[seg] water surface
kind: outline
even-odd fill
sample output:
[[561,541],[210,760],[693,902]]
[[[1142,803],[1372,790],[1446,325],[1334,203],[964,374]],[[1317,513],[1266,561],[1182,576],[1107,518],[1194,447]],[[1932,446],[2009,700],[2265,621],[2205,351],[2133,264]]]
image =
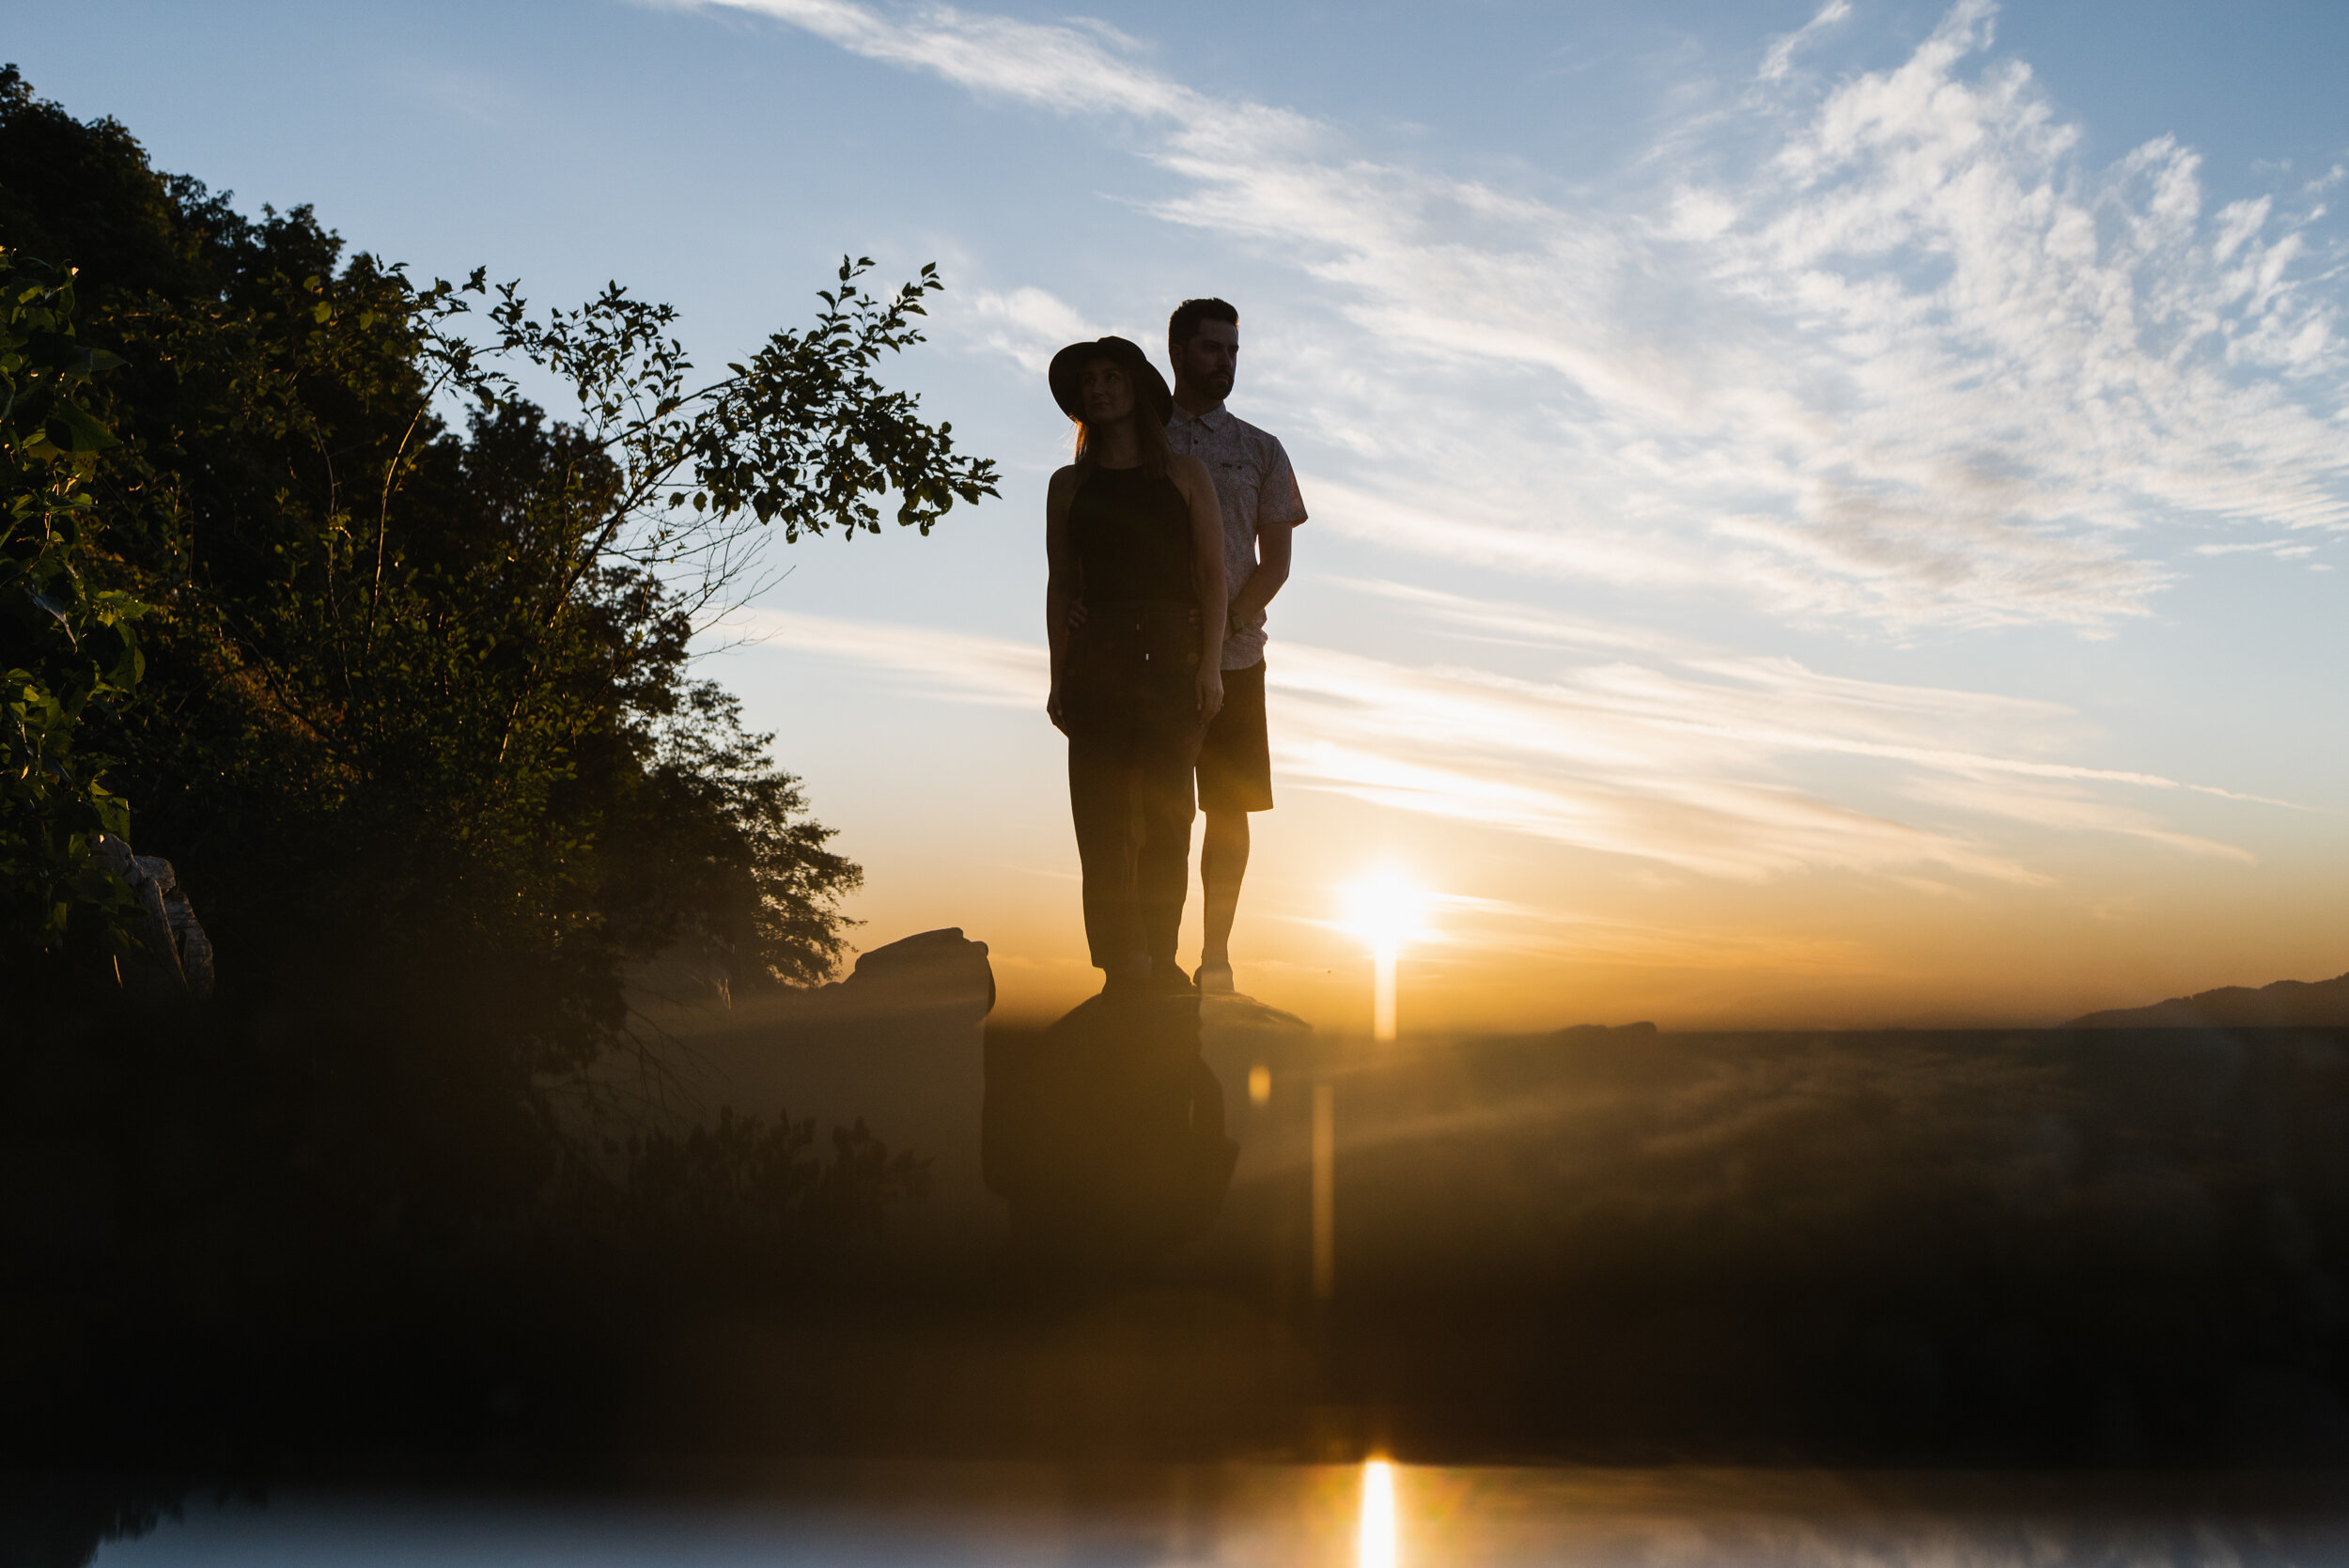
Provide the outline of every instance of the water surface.
[[724,1490],[657,1500],[293,1492],[261,1500],[194,1498],[147,1535],[103,1545],[95,1560],[109,1567],[315,1564],[374,1568],[417,1563],[630,1565],[864,1564],[1271,1565],[1388,1568],[1567,1563],[1607,1565],[2349,1563],[2349,1489],[2327,1472],[2229,1476],[1988,1475],[1723,1469],[1385,1466],[817,1465],[728,1476]]

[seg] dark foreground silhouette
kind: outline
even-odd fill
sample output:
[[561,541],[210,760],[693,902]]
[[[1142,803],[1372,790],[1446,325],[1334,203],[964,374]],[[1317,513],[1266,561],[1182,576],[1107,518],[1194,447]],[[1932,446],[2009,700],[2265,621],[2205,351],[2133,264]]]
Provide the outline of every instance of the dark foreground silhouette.
[[[1208,1001],[1195,1059],[1224,1085],[1237,1159],[1221,1212],[1191,1240],[1213,1185],[1212,1095],[1169,1035],[1112,1072],[1085,1009],[1050,1030],[979,1030],[969,1010],[900,1020],[893,1082],[938,1081],[973,1128],[988,1096],[987,1164],[1014,1203],[985,1198],[976,1137],[951,1157],[923,1148],[935,1191],[882,1203],[876,1232],[821,1224],[827,1178],[854,1193],[853,1161],[776,1154],[803,1216],[759,1236],[729,1227],[714,1175],[667,1194],[658,1213],[568,1242],[495,1235],[440,1256],[366,1252],[362,1236],[321,1236],[280,1295],[240,1288],[241,1256],[266,1239],[226,1226],[141,1236],[80,1198],[106,1167],[91,1150],[13,1148],[4,1387],[15,1466],[140,1476],[132,1514],[181,1485],[414,1481],[660,1487],[710,1464],[880,1458],[1216,1461],[1237,1457],[1535,1460],[2101,1467],[2336,1466],[2349,1461],[2349,1032],[2313,1030],[1664,1033],[1632,1031],[1371,1044],[1314,1036],[1265,1011]],[[1311,1135],[1316,1085],[1334,1106],[1334,1292],[1311,1289]],[[107,1498],[35,1483],[11,1506],[78,1498],[84,1520]],[[816,1031],[809,1061],[851,1062],[850,1034]],[[871,1107],[878,1140],[919,1107]],[[1148,1236],[1097,1267],[1104,1238]]]
[[2088,1015],[2065,1026],[2072,1029],[2137,1028],[2238,1029],[2243,1028],[2349,1028],[2349,973],[2322,982],[2279,981],[2261,987],[2225,986],[2144,1007],[2108,1010]]
[[1035,1035],[1000,1032],[988,1040],[982,1155],[986,1185],[1006,1202],[1012,1245],[1026,1267],[1146,1265],[1207,1234],[1221,1209],[1239,1151],[1226,1135],[1223,1087],[1202,1058],[1198,995],[1126,999],[1096,996]]

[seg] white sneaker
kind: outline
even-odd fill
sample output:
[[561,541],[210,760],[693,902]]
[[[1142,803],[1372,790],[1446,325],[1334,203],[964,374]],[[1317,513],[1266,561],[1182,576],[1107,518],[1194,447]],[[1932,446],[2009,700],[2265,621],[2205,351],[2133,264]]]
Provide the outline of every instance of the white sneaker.
[[1203,962],[1195,971],[1194,981],[1201,993],[1232,994],[1235,990],[1233,971],[1228,961],[1216,962]]

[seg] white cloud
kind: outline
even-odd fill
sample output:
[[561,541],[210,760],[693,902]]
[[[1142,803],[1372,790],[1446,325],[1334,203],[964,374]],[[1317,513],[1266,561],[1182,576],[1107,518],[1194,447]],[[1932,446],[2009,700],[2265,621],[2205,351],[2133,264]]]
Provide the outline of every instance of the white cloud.
[[2310,542],[2288,538],[2202,544],[2193,547],[2192,552],[2197,556],[2211,557],[2250,553],[2264,553],[2280,560],[2294,560],[2313,554],[2319,547]]
[[[1478,182],[1357,158],[1334,130],[1276,106],[1211,98],[1146,67],[1134,41],[1088,25],[1034,23],[936,6],[902,12],[831,0],[705,0],[772,15],[863,56],[935,75],[988,98],[1138,123],[1158,138],[1145,153],[1179,184],[1154,210],[1259,249],[1302,274],[1291,329],[1250,374],[1284,430],[1322,443],[1326,470],[1310,473],[1317,514],[1386,546],[1554,575],[1745,596],[1782,613],[1885,626],[2052,623],[2092,629],[2142,612],[2174,571],[2143,554],[2147,527],[2337,530],[2349,525],[2337,420],[2349,377],[2331,300],[2299,280],[2300,238],[2263,202],[2235,203],[2206,218],[2192,151],[2161,139],[2102,172],[2077,166],[2077,141],[2019,63],[1990,56],[1990,5],[1963,0],[1904,64],[1818,86],[1792,68],[1797,53],[1850,12],[1840,0],[1768,47],[1745,101],[1665,136],[1619,199],[1572,210]],[[979,311],[981,338],[1029,365],[1052,297],[1024,288]],[[1315,300],[1334,303],[1324,331],[1298,327]]]
[[1771,42],[1756,73],[1758,80],[1766,83],[1783,82],[1790,74],[1795,54],[1818,35],[1837,23],[1848,19],[1852,9],[1847,0],[1828,0],[1804,26]]
[[[1561,679],[1607,697],[1621,708],[1672,726],[1702,729],[1783,753],[1840,754],[1916,763],[1966,777],[1996,776],[2124,784],[2290,807],[2291,803],[2131,770],[2092,768],[2054,759],[2052,753],[2077,739],[2078,716],[2060,704],[1987,693],[1894,684],[1820,674],[1786,658],[1738,654],[1649,631],[1555,614],[1535,607],[1479,600],[1399,583],[1361,581],[1344,584],[1406,605],[1471,638],[1641,654],[1646,664],[1623,661],[1583,669]],[[1472,673],[1461,677],[1481,684],[1519,685]]]
[[[2078,739],[2077,717],[2055,704],[1824,675],[1788,660],[1735,657],[1586,623],[1543,624],[1541,612],[1505,605],[1482,613],[1486,625],[1599,656],[1535,682],[1458,668],[1419,668],[1286,642],[1269,670],[1276,766],[1287,787],[1324,790],[1410,812],[1626,856],[1701,876],[1743,880],[1828,867],[1888,876],[1947,875],[2033,885],[2049,879],[1983,831],[1986,822],[2125,835],[2184,852],[2246,858],[2239,849],[2176,831],[2114,792],[2206,789],[2158,776],[2089,768],[2063,760],[2060,750]],[[879,670],[941,700],[1040,709],[1050,682],[1046,650],[1034,644],[942,629],[746,610],[729,627],[754,639]],[[1877,767],[1889,791],[1933,809],[1940,822],[1905,821],[1828,800],[1810,775],[1821,762]],[[1377,590],[1438,614],[1482,612],[1465,601],[1382,585]]]
[[1804,869],[1837,868],[1876,872],[1924,868],[2024,883],[2046,879],[1976,841],[1843,807],[1787,780],[1769,738],[1724,734],[1703,722],[1705,692],[1682,691],[1658,702],[1625,692],[1604,666],[1588,684],[1509,685],[1459,671],[1412,671],[1370,659],[1288,644],[1268,677],[1274,693],[1276,762],[1297,783],[1392,807],[1654,862],[1706,876],[1746,880]]
[[927,627],[871,622],[748,608],[734,610],[711,630],[729,644],[782,647],[888,672],[921,695],[984,706],[1034,707],[1040,713],[1050,688],[1049,652],[1041,645]]
[[1103,24],[1041,25],[933,5],[904,18],[844,0],[714,0],[718,4],[775,17],[866,58],[931,73],[985,96],[1005,98],[1071,113],[1133,114],[1180,116],[1201,113],[1207,101],[1188,89],[1129,65],[1121,57],[1132,42]]
[[1946,777],[1910,780],[1903,791],[1912,799],[1971,813],[2000,816],[2042,828],[2066,831],[2092,831],[2137,837],[2184,853],[2250,862],[2255,858],[2242,848],[2175,831],[2146,811],[2099,800],[2075,787],[2058,785],[2018,789],[2005,783],[1994,787],[1977,780]]
[[1104,330],[1092,325],[1070,304],[1040,287],[1025,287],[1006,292],[980,291],[966,305],[972,331],[984,347],[1010,357],[1034,375],[1043,375],[1054,351],[1070,343],[1104,335]]

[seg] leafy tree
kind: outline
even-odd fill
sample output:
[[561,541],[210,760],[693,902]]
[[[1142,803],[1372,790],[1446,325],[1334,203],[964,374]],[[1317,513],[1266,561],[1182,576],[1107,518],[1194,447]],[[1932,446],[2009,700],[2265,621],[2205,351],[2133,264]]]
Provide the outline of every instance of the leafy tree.
[[37,261],[23,265],[0,249],[0,936],[20,985],[29,955],[59,955],[73,937],[125,954],[128,889],[98,863],[91,849],[98,835],[127,831],[127,808],[102,778],[108,758],[83,744],[86,711],[129,696],[138,678],[141,656],[131,625],[146,608],[132,594],[93,584],[87,573],[96,515],[89,485],[101,454],[119,443],[82,405],[91,380],[119,361],[77,341],[72,276]]
[[[843,951],[840,897],[859,877],[733,696],[692,672],[696,628],[754,582],[764,540],[918,527],[993,492],[994,477],[880,373],[914,345],[933,271],[893,293],[865,291],[866,262],[846,261],[814,318],[711,378],[694,374],[669,310],[612,287],[576,310],[535,311],[514,286],[412,282],[399,267],[347,251],[307,208],[246,215],[193,179],[159,173],[125,127],[78,120],[0,72],[0,1166],[73,1174],[21,1192],[0,1290],[25,1343],[76,1346],[0,1368],[0,1392],[44,1465],[66,1425],[107,1447],[173,1428],[151,1388],[180,1388],[179,1431],[214,1452],[225,1384],[261,1408],[337,1389],[324,1421],[381,1434],[326,1367],[376,1394],[477,1374],[471,1347],[494,1343],[507,1370],[575,1329],[565,1384],[607,1371],[605,1321],[649,1341],[665,1312],[718,1285],[761,1299],[827,1277],[888,1208],[920,1193],[926,1168],[857,1125],[823,1144],[808,1122],[733,1120],[693,1133],[640,1125],[603,1159],[575,1157],[579,1126],[559,1114],[597,1057],[635,1035],[626,982],[639,961],[683,946],[723,960],[737,986],[819,981]],[[88,872],[92,835],[122,832],[175,863],[215,942],[221,985],[209,1005],[157,1016],[98,985],[123,890]],[[515,382],[565,386],[552,420]],[[43,1225],[44,1185],[73,1198]]]
[[[689,600],[698,610],[734,584],[762,528],[780,521],[787,543],[837,527],[847,537],[881,529],[876,497],[897,494],[896,520],[926,534],[955,504],[994,494],[992,464],[956,456],[949,425],[926,426],[910,395],[885,390],[871,372],[883,358],[923,341],[912,318],[925,314],[923,298],[944,287],[932,263],[892,296],[875,294],[858,282],[875,263],[843,257],[834,288],[818,291],[826,308],[812,330],[777,332],[746,362],[729,363],[726,375],[695,387],[672,307],[636,300],[615,283],[589,303],[536,319],[514,284],[498,289],[494,354],[521,356],[575,388],[583,433],[616,464],[617,483],[597,499],[600,525],[582,548],[582,564],[619,560],[650,571],[685,567]],[[464,338],[443,334],[434,338],[435,355],[468,390],[490,403],[506,383]]]
[[[215,941],[224,1016],[256,1020],[246,1039],[280,1051],[314,1151],[364,1189],[526,1193],[544,1169],[547,1075],[571,1072],[627,1035],[629,966],[682,942],[723,955],[738,986],[810,983],[830,972],[844,946],[838,901],[859,877],[728,694],[690,674],[695,629],[750,584],[766,537],[879,531],[885,507],[925,534],[951,508],[994,493],[995,473],[879,378],[883,363],[914,346],[933,269],[894,293],[866,290],[867,261],[845,260],[812,326],[784,330],[717,377],[696,378],[670,309],[612,287],[576,309],[535,310],[514,285],[412,283],[400,267],[346,251],[306,207],[248,218],[193,179],[159,174],[121,125],[76,120],[0,70],[0,245],[81,268],[82,344],[122,362],[85,400],[124,443],[123,461],[78,469],[80,582],[118,626],[139,606],[144,678],[86,706],[81,746],[119,759],[105,775],[142,850],[173,858]],[[524,365],[569,388],[574,418],[554,422],[515,388]],[[483,1157],[461,1178],[414,1176],[414,1161],[461,1142]]]

